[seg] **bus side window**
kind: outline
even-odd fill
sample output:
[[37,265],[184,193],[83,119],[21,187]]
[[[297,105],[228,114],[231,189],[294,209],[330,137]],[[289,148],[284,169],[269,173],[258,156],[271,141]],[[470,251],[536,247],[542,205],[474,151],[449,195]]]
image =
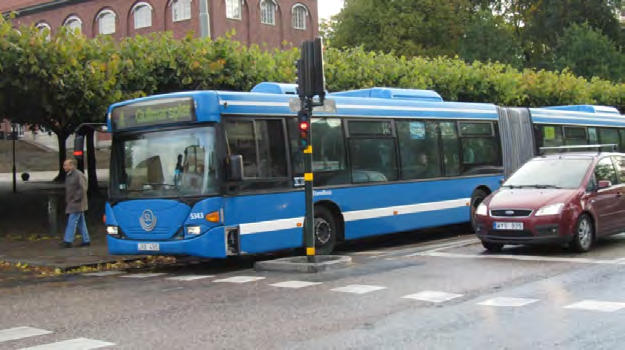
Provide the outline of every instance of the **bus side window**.
[[391,121],[357,121],[353,120],[348,122],[348,126],[350,134],[349,145],[350,162],[352,174],[353,183],[378,182],[394,181],[398,180],[398,167],[396,147]]
[[399,146],[401,157],[401,167],[402,179],[423,179],[441,177],[440,156],[438,144],[439,140],[438,123],[430,121],[397,121],[396,123]]
[[460,174],[460,144],[456,129],[456,123],[452,122],[440,122],[440,128],[442,141],[444,174],[448,177],[459,176]]

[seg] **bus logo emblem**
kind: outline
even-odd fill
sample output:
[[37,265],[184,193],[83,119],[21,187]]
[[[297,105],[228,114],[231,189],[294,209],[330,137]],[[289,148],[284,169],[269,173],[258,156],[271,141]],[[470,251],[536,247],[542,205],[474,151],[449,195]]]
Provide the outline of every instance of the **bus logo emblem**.
[[144,210],[140,218],[140,223],[142,227],[145,231],[151,231],[155,228],[157,221],[157,217],[155,216],[151,210],[147,209],[145,210]]

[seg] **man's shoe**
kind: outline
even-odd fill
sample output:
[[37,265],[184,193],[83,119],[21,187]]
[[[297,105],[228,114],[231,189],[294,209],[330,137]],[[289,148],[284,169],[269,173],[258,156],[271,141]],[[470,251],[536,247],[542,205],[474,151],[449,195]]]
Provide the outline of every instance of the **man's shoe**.
[[58,245],[63,248],[72,248],[72,244],[68,242],[62,241],[64,242],[62,242]]
[[83,247],[87,247],[91,245],[91,242],[84,242],[80,245]]

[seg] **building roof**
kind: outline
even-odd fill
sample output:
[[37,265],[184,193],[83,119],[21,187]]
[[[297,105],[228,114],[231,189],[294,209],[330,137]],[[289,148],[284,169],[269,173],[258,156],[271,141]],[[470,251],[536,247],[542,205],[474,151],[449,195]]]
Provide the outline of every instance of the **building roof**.
[[0,3],[0,13],[8,12],[13,11],[18,11],[18,10],[34,6],[48,3],[55,2],[55,0],[2,0]]

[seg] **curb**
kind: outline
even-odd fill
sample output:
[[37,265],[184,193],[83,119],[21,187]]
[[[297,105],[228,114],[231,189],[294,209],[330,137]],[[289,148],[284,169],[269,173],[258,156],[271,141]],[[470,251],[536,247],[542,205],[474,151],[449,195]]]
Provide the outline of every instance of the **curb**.
[[4,258],[1,260],[13,264],[21,263],[23,264],[27,264],[31,267],[42,267],[47,268],[58,269],[64,273],[72,270],[77,269],[84,267],[90,267],[94,268],[99,266],[103,264],[114,263],[123,262],[121,263],[133,262],[139,260],[144,262],[148,260],[145,256],[133,257],[124,256],[124,258],[116,259],[103,259],[96,262],[82,263],[73,263],[67,264],[48,262],[30,262],[27,260],[15,258]]
[[282,258],[274,260],[256,262],[253,268],[257,271],[273,271],[290,272],[315,273],[346,268],[352,264],[352,258],[348,256],[315,256],[316,262],[308,263],[308,257],[304,256]]

